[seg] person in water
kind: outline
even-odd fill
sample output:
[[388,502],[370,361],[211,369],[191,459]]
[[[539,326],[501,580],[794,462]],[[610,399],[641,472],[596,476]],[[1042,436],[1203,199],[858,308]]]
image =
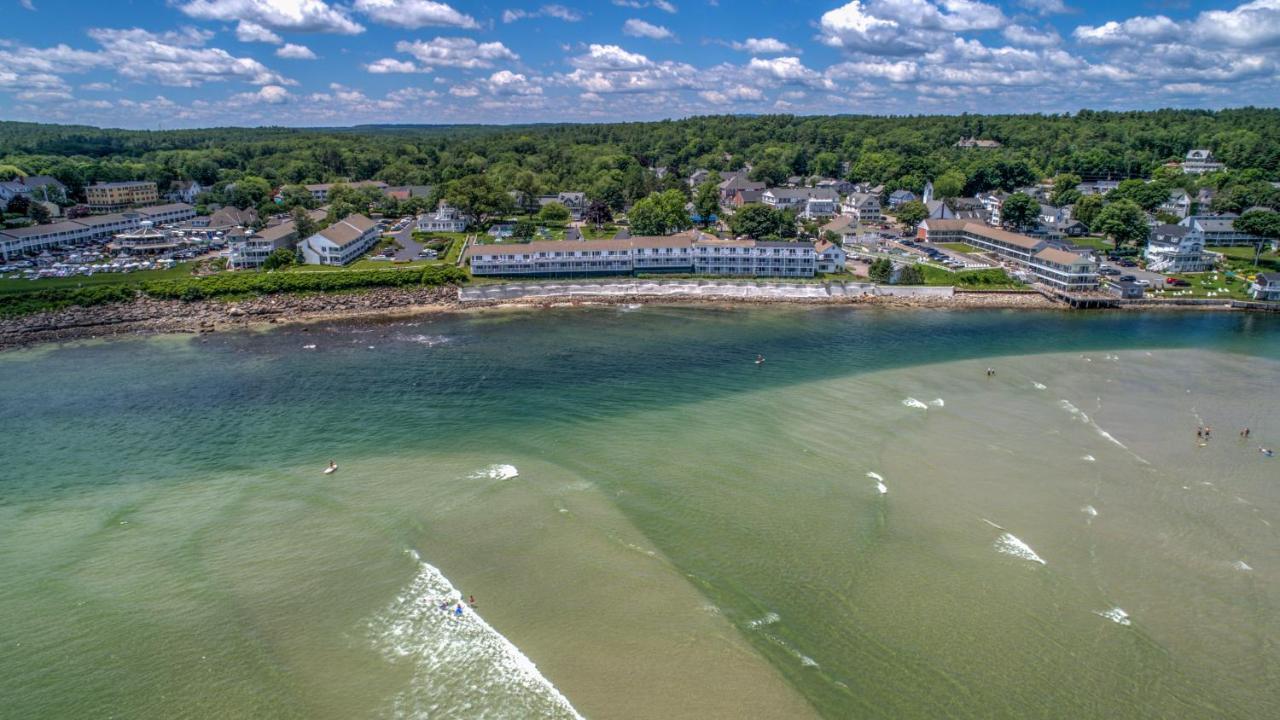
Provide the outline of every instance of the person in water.
[[1273,457],[1273,450],[1262,447],[1259,447],[1258,450],[1263,454],[1268,457]]
[[470,595],[469,598],[469,604],[471,607],[475,607],[476,603],[476,601],[474,597],[474,595]]
[[336,470],[337,468],[337,464],[335,460],[331,460],[328,466],[329,471],[330,470]]
[[755,362],[759,365],[759,364],[763,364],[765,362],[765,358],[762,354],[758,354]]
[[455,609],[454,614],[455,617],[461,617],[463,614],[463,608],[461,604],[462,603],[458,603]]

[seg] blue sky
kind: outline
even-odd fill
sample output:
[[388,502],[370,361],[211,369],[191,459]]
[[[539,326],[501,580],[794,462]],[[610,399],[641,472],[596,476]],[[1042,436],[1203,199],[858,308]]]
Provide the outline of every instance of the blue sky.
[[1077,110],[1276,105],[1280,86],[1280,0],[1110,0],[808,0],[558,0],[554,2],[397,0],[0,0],[0,119],[85,123],[112,127],[165,128],[222,125],[349,125],[367,123],[492,123],[639,120],[721,113],[859,113],[1064,112]]

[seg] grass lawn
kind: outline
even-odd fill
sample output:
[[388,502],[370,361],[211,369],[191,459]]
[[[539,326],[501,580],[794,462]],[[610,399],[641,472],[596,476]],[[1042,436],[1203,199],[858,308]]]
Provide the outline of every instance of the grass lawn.
[[926,285],[937,286],[953,286],[963,289],[981,289],[1000,290],[1025,288],[1024,284],[1008,276],[1002,269],[973,270],[953,272],[932,265],[916,264],[923,274]]
[[1269,247],[1264,247],[1264,251],[1258,256],[1258,266],[1256,271],[1253,267],[1256,249],[1251,246],[1242,246],[1238,247],[1211,247],[1206,250],[1224,255],[1233,269],[1238,273],[1246,271],[1251,274],[1258,271],[1264,272],[1280,270],[1280,254],[1270,251]]
[[168,270],[138,271],[130,273],[100,273],[90,276],[80,276],[64,278],[45,278],[37,280],[17,279],[0,279],[0,294],[8,294],[47,289],[118,285],[140,284],[147,281],[179,279],[189,276],[191,271],[191,263],[181,263]]
[[1067,240],[1073,245],[1092,248],[1105,253],[1114,249],[1114,244],[1101,236],[1083,236],[1085,237],[1068,238]]
[[935,243],[936,246],[956,252],[964,253],[968,254],[981,252],[978,249],[965,243]]
[[1234,278],[1228,278],[1226,273],[1213,272],[1171,276],[1187,281],[1191,286],[1178,288],[1167,287],[1160,291],[1151,292],[1149,296],[1159,298],[1175,298],[1179,297],[1250,300],[1248,293],[1249,282],[1244,278],[1248,274],[1238,270]]

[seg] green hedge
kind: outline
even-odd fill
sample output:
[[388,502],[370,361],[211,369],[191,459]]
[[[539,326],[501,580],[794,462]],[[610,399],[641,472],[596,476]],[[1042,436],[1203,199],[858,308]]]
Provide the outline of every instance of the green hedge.
[[467,276],[463,270],[450,266],[430,266],[422,269],[386,270],[350,270],[319,273],[287,272],[261,273],[227,273],[204,277],[148,281],[136,286],[106,286],[79,288],[46,289],[0,296],[0,316],[12,316],[60,309],[71,306],[92,306],[135,299],[139,289],[148,296],[160,299],[198,300],[225,297],[312,292],[319,293],[381,287],[435,287],[466,282]]

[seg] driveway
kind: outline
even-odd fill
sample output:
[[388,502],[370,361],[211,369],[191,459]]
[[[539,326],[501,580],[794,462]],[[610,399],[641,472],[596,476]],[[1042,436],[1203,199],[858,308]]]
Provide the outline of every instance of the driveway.
[[392,234],[403,249],[396,252],[395,261],[412,261],[417,259],[419,254],[423,248],[423,245],[413,240],[412,234],[415,228],[415,223],[410,222],[405,228]]
[[1112,267],[1119,272],[1119,275],[1101,276],[1105,278],[1116,279],[1123,275],[1132,275],[1138,280],[1147,280],[1152,288],[1164,287],[1166,276],[1161,274],[1144,270],[1136,267],[1130,268],[1121,266],[1117,264],[1109,262],[1101,262],[1101,268]]
[[566,241],[580,241],[583,239],[579,228],[575,226],[569,226],[566,230]]

